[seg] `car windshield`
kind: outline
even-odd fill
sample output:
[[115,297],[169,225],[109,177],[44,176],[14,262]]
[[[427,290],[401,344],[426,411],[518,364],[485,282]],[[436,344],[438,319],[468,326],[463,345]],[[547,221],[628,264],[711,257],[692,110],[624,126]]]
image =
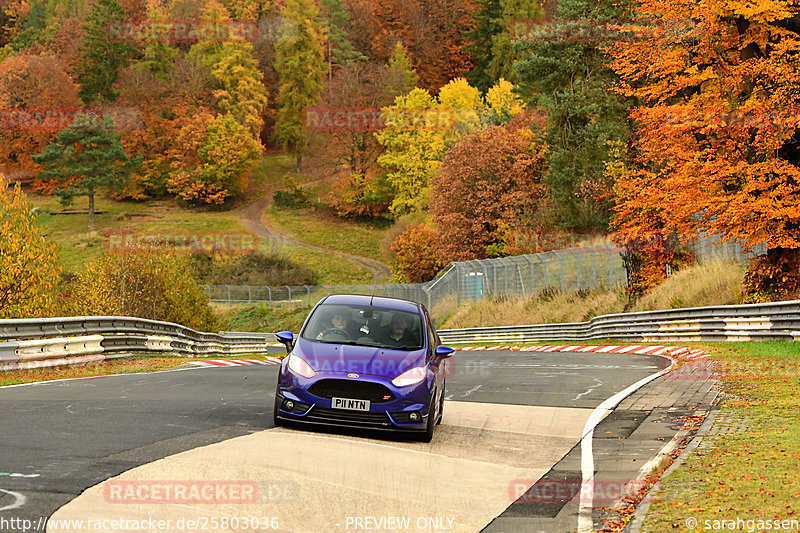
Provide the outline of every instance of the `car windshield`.
[[417,350],[423,348],[422,322],[419,314],[405,311],[367,306],[328,304],[317,307],[308,321],[301,335],[303,339],[326,343],[359,345],[402,350]]

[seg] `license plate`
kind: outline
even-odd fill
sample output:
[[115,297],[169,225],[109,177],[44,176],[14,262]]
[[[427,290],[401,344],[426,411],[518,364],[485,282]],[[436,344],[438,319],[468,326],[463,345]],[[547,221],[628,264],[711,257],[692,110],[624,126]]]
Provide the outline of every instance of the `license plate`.
[[332,397],[332,408],[337,409],[349,410],[366,411],[370,411],[370,401],[366,400],[340,398]]

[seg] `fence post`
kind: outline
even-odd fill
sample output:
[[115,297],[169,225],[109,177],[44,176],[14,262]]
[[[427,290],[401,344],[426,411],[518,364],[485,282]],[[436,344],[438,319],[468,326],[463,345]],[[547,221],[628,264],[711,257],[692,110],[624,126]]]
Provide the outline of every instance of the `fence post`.
[[581,289],[581,265],[580,256],[581,256],[580,252],[579,252],[575,254],[576,260],[576,268],[577,272],[576,285],[577,285],[576,289],[579,290]]
[[311,294],[310,287],[308,286],[306,286],[308,298],[308,304],[310,307],[311,303]]
[[231,292],[230,285],[226,285],[227,289],[227,299],[230,304],[231,301]]
[[592,265],[593,271],[593,288],[596,289],[598,285],[597,270],[597,253],[594,249],[592,253],[593,261]]
[[565,290],[564,267],[564,260],[562,255],[559,255],[560,269],[560,278],[561,290],[563,291]]
[[288,293],[288,303],[291,304],[292,297],[291,296],[291,288],[290,286],[286,286]]
[[271,288],[269,287],[267,287],[268,293],[268,297],[269,301],[268,306],[271,310],[272,307],[272,303]]
[[247,288],[248,290],[248,303],[251,304],[252,302],[252,293],[251,288],[248,284]]
[[610,252],[609,255],[609,288],[613,288],[614,287],[613,282],[613,266],[614,252]]

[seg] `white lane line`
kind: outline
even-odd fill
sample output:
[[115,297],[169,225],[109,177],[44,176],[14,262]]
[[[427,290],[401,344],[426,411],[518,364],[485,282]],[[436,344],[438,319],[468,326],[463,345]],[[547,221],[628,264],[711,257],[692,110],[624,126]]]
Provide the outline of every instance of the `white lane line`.
[[674,363],[670,367],[642,379],[604,401],[594,410],[584,426],[581,442],[581,459],[582,487],[580,495],[580,502],[577,532],[582,533],[591,532],[593,528],[592,514],[594,494],[594,463],[592,447],[593,433],[595,428],[607,413],[614,409],[622,400],[643,386],[673,369]]
[[1,508],[0,507],[0,511],[4,511],[16,509],[21,507],[27,502],[27,498],[23,495],[18,493],[3,489],[0,489],[0,492],[7,494],[11,496],[15,499],[14,503],[8,505]]

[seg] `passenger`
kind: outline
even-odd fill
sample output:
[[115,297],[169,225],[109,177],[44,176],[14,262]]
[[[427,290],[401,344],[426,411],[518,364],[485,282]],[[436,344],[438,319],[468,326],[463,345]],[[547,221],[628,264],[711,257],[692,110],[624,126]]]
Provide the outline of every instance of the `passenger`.
[[413,333],[408,330],[410,320],[403,314],[399,313],[395,313],[391,320],[388,332],[383,341],[387,346],[396,347],[414,347],[419,346],[419,342]]

